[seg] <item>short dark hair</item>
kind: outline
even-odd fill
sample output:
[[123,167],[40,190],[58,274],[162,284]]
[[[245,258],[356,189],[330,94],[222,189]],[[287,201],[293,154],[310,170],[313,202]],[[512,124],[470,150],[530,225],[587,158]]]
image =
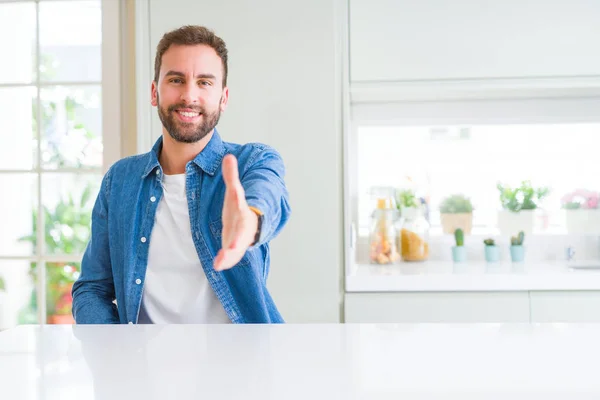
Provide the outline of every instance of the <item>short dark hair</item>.
[[159,73],[162,62],[162,57],[171,45],[205,45],[209,46],[215,50],[217,54],[221,59],[223,67],[223,78],[222,83],[224,88],[227,84],[228,64],[227,66],[228,53],[225,42],[212,31],[206,27],[194,25],[185,25],[175,30],[165,33],[158,44],[155,59],[154,81],[158,84]]

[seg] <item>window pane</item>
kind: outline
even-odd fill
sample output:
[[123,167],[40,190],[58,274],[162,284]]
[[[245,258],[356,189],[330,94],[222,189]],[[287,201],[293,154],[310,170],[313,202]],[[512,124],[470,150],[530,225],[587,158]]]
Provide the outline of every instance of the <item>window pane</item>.
[[70,324],[74,323],[72,315],[72,300],[71,291],[73,284],[78,277],[81,269],[79,263],[63,262],[46,263],[47,290],[47,323],[52,324]]
[[41,119],[42,133],[42,168],[49,169],[71,167],[102,167],[102,143],[101,86],[74,87],[65,87],[61,86],[46,88],[41,91],[42,113]]
[[0,2],[0,47],[4,55],[9,55],[10,63],[3,60],[0,64],[0,83],[27,83],[35,81],[36,62],[35,57],[36,50],[35,45],[36,23],[35,5],[33,2],[21,3],[4,3]]
[[[537,207],[533,233],[567,233],[565,212],[563,200],[578,189],[591,192],[587,199],[591,208],[598,208],[597,193],[600,189],[600,165],[597,160],[597,143],[600,136],[600,124],[523,124],[519,125],[491,125],[428,127],[360,127],[358,131],[358,171],[359,217],[361,227],[368,227],[372,203],[368,195],[369,189],[374,186],[411,187],[422,197],[427,199],[430,207],[430,220],[433,227],[432,233],[441,233],[440,203],[451,194],[463,194],[471,199],[474,207],[473,218],[474,232],[495,235],[502,209],[498,182],[516,189],[525,181],[530,181],[534,189],[549,187],[550,193],[539,201],[533,199]],[[517,195],[517,203],[522,204],[522,193]],[[583,200],[575,196],[575,202]]]
[[34,282],[32,276],[31,262],[20,260],[2,260],[0,263],[0,288],[5,287],[0,292],[0,330],[12,327],[21,324],[37,324],[37,302]]
[[35,253],[36,235],[36,226],[35,217],[37,213],[37,205],[36,201],[37,195],[37,182],[35,174],[0,174],[0,186],[3,194],[0,198],[0,255],[7,256],[27,256]]
[[[37,153],[36,128],[35,124],[36,118],[36,91],[34,87],[23,87],[19,88],[0,88],[0,121],[2,121],[0,127],[0,170],[27,170],[32,169],[36,165],[35,160]],[[1,69],[4,63],[0,62]]]
[[101,81],[101,49],[102,37],[100,0],[95,1],[49,1],[41,2],[39,6],[40,14],[40,49],[41,53],[40,66],[40,80],[45,81],[75,82],[80,81]]
[[94,205],[102,178],[100,174],[81,174],[47,173],[42,175],[42,201],[45,211],[45,254],[82,254],[85,250],[89,239],[91,226],[91,212]]

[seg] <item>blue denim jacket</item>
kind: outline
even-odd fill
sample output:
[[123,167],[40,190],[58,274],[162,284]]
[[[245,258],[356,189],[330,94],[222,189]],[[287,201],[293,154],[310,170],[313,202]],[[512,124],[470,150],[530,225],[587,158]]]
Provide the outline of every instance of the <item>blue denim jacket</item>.
[[[186,165],[186,187],[193,241],[199,258],[208,280],[230,319],[234,323],[278,323],[283,321],[266,287],[270,262],[269,243],[282,229],[290,215],[287,190],[284,181],[284,164],[279,154],[269,146],[256,143],[241,145],[223,142],[215,128],[213,136],[202,152]],[[104,176],[92,213],[91,238],[83,257],[80,276],[73,286],[73,313],[76,323],[137,323],[141,302],[148,257],[149,244],[157,208],[162,195],[161,181],[163,172],[158,160],[162,142],[162,136],[148,153],[125,158],[115,163]],[[264,215],[260,238],[246,253],[239,263],[231,269],[219,272],[214,270],[213,261],[221,245],[222,223],[221,218],[225,189],[221,168],[222,159],[227,152],[233,154],[238,158],[239,174],[248,204],[262,211]]]

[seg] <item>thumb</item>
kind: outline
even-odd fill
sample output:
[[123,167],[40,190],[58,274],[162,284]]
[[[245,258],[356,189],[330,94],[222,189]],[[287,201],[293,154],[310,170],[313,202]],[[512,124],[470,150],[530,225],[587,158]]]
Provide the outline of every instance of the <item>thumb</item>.
[[224,158],[222,167],[223,177],[226,186],[232,188],[236,186],[239,182],[239,176],[237,160],[232,154],[227,154]]

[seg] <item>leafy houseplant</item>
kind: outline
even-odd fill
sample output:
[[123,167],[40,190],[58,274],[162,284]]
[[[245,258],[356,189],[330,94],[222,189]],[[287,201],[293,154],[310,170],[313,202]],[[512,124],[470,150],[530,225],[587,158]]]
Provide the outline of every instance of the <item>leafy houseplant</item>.
[[519,187],[512,188],[512,187],[503,185],[500,183],[496,184],[499,191],[499,197],[503,209],[513,212],[518,212],[524,210],[534,210],[538,208],[541,201],[550,194],[550,189],[546,187],[538,188],[533,188],[530,181],[523,181]]
[[525,253],[523,245],[525,233],[522,231],[516,236],[512,236],[511,239],[510,254],[511,252],[511,260],[514,262],[523,262]]
[[471,200],[463,194],[454,194],[445,198],[440,205],[440,217],[444,234],[452,234],[457,229],[462,229],[465,234],[470,234],[472,229],[473,211],[473,206]]
[[511,187],[498,183],[497,188],[499,192],[499,199],[503,209],[499,214],[498,221],[498,225],[502,234],[508,234],[517,230],[522,230],[528,234],[533,232],[535,216],[534,211],[538,208],[540,204],[550,193],[550,189],[546,187],[534,188],[529,181],[523,181],[519,187]]
[[[84,125],[79,109],[93,107],[96,100],[93,91],[58,88],[41,96],[41,102],[32,101],[33,135],[40,143],[44,164],[52,168],[95,166],[99,164],[98,157],[102,152],[102,137]],[[44,254],[60,255],[83,253],[89,239],[91,227],[91,214],[92,186],[88,184],[79,198],[74,198],[70,195],[62,199],[53,207],[43,207],[41,217],[44,222],[43,242]],[[71,311],[72,298],[70,293],[74,281],[79,277],[80,263],[56,262],[45,262],[46,274],[47,319],[49,323],[72,322]],[[20,311],[19,323],[37,323],[37,291],[33,289],[27,306]],[[56,76],[55,59],[51,56],[41,54],[40,59],[40,77],[44,80],[52,80]],[[21,238],[21,241],[30,242],[35,249],[38,245],[37,234],[38,211],[37,206],[32,212],[32,234]],[[30,266],[29,274],[35,283],[38,277],[38,265],[34,261]]]
[[499,247],[496,245],[494,240],[490,238],[484,240],[484,244],[485,258],[487,262],[498,262],[500,258],[500,256]]
[[462,229],[459,228],[454,231],[455,242],[455,246],[452,247],[452,254],[454,262],[462,262],[466,261],[467,256],[466,249],[464,246],[464,233]]
[[397,191],[396,200],[397,208],[401,210],[404,208],[416,208],[420,205],[418,200],[414,191],[407,189]]
[[[87,245],[90,236],[91,222],[91,214],[89,206],[92,199],[92,187],[88,184],[76,202],[70,194],[66,199],[62,198],[52,210],[44,206],[44,233],[46,253],[51,254],[72,254],[83,253]],[[72,285],[79,276],[80,268],[79,263],[50,262],[46,264],[47,310],[48,323],[67,323],[72,322],[71,310],[72,300],[71,293]],[[30,322],[35,320],[35,314],[36,294],[34,289],[28,308],[22,312],[22,322]],[[21,241],[27,241],[37,247],[37,209],[34,208],[32,218],[33,223],[32,230],[33,234],[20,238]],[[30,275],[35,283],[37,280],[37,263],[33,262],[30,266]]]

